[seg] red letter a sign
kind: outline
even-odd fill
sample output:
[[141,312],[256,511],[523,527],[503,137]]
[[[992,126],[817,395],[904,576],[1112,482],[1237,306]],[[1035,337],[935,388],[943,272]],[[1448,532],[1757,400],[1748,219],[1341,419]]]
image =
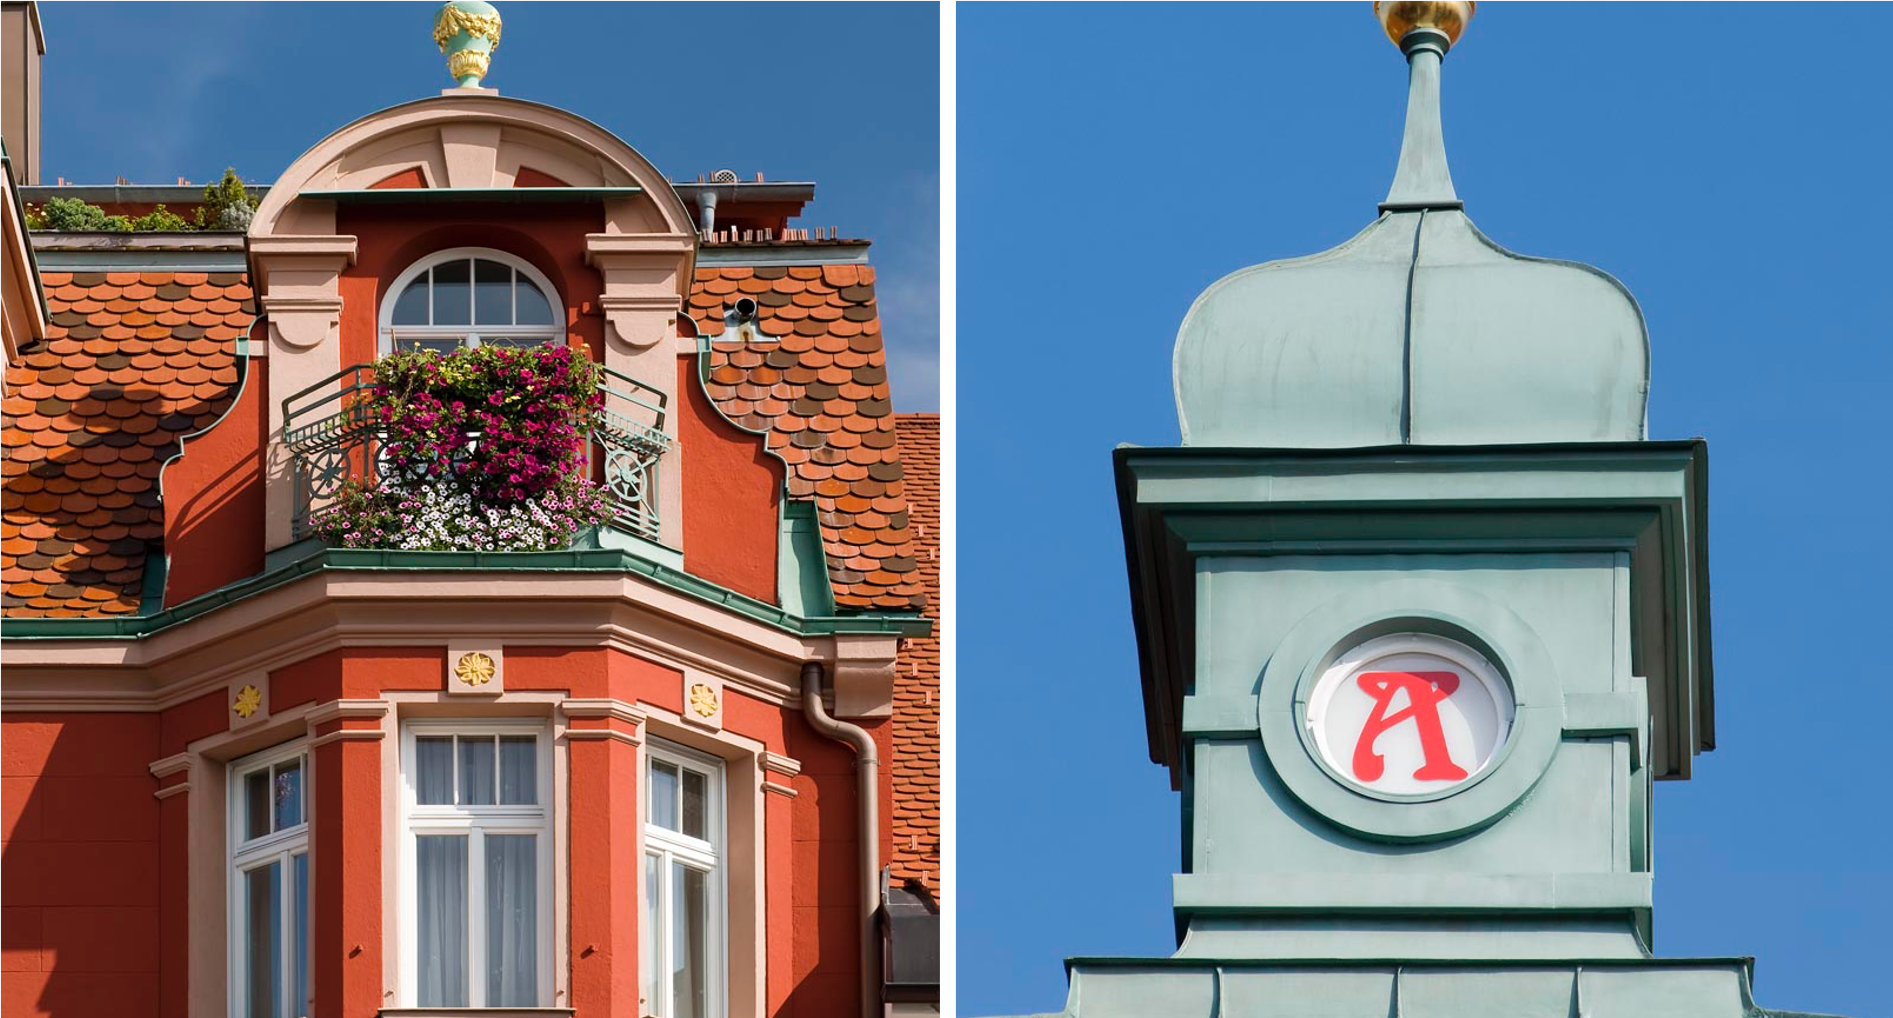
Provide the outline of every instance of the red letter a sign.
[[[1413,779],[1457,781],[1468,777],[1467,772],[1452,761],[1438,712],[1438,704],[1452,695],[1459,687],[1460,677],[1452,672],[1425,671],[1421,672],[1366,672],[1358,676],[1358,685],[1374,699],[1375,705],[1359,736],[1353,756],[1354,771],[1359,781],[1370,782],[1380,779],[1384,773],[1385,758],[1375,751],[1375,743],[1383,733],[1409,720],[1416,726],[1425,762],[1413,775]],[[1397,712],[1389,713],[1394,697],[1402,690],[1407,694],[1407,705]]]

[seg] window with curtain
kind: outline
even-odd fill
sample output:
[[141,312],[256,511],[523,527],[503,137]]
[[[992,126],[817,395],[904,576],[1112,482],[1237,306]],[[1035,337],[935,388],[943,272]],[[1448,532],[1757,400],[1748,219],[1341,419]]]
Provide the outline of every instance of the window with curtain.
[[552,856],[551,852],[549,738],[542,723],[415,721],[403,727],[404,822],[403,839],[404,982],[413,1007],[532,1007],[550,1005]]
[[230,907],[229,1001],[232,1018],[300,1018],[310,1013],[308,756],[300,744],[269,750],[235,762],[229,767],[227,825],[230,849],[228,900]]
[[642,823],[645,843],[641,956],[642,987],[647,1013],[658,1018],[708,1018],[721,1013],[724,947],[722,846],[723,830],[722,794],[723,766],[719,759],[655,740],[646,740]]
[[384,300],[381,325],[381,351],[428,349],[443,353],[464,347],[487,345],[533,346],[563,340],[559,298],[548,280],[526,262],[501,252],[476,249],[457,249],[437,253],[415,264],[397,278]]

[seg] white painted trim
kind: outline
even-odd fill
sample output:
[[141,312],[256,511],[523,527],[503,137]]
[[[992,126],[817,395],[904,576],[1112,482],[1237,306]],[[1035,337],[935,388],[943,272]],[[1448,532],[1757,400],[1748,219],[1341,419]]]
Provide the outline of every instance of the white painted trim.
[[[725,1002],[729,997],[727,858],[726,834],[728,827],[725,761],[717,756],[664,740],[652,740],[640,756],[639,832],[641,841],[637,871],[640,931],[667,932],[674,930],[673,867],[677,864],[706,874],[706,997],[704,1014],[725,1014]],[[662,761],[705,775],[705,837],[700,839],[656,825],[649,820],[652,802],[651,763]],[[652,1014],[675,1015],[669,978],[656,978],[657,999],[645,1001]],[[667,938],[654,938],[652,953],[657,974],[673,971]],[[652,857],[659,859],[659,902],[648,901],[645,868]],[[640,969],[644,948],[640,943]]]
[[[295,1002],[292,948],[294,941],[294,857],[304,856],[311,876],[311,892],[305,916],[310,928],[304,930],[304,944],[313,950],[313,801],[314,768],[309,746],[299,739],[227,763],[224,823],[226,850],[224,857],[226,920],[226,999],[230,1018],[243,1018],[248,986],[241,931],[245,930],[243,874],[251,870],[274,864],[279,866],[279,918],[277,963],[284,965],[282,996],[278,1002],[286,1014],[306,1011],[307,1001]],[[299,761],[301,821],[294,826],[240,842],[244,776],[292,760]],[[314,976],[313,959],[305,959],[312,993]]]
[[[554,729],[544,717],[431,717],[403,719],[400,728],[400,821],[395,831],[398,872],[395,893],[398,935],[393,949],[399,954],[397,998],[403,1007],[418,1008],[418,918],[413,890],[418,884],[415,835],[422,831],[437,833],[467,832],[468,1002],[473,1009],[484,1009],[485,887],[483,844],[487,834],[533,834],[537,839],[538,964],[537,983],[540,1000],[556,999],[564,993],[563,982],[554,975],[558,925],[555,888],[564,875],[564,844],[555,845],[555,817],[560,814]],[[532,805],[421,805],[414,800],[415,742],[417,735],[479,736],[532,734],[537,738],[536,803]],[[458,788],[458,751],[453,756]]]
[[763,791],[772,793],[793,799],[799,795],[798,791],[788,786],[765,781],[760,786]]
[[[546,325],[488,327],[487,332],[503,332],[509,335],[543,336],[547,341],[561,341],[567,336],[567,329],[562,320],[563,296],[547,277],[523,258],[501,250],[482,247],[459,247],[436,251],[421,258],[399,273],[385,291],[378,308],[376,337],[378,353],[384,355],[392,351],[391,338],[395,330],[417,335],[447,338],[456,336],[475,338],[482,327],[477,325],[393,325],[390,320],[395,304],[406,288],[424,273],[438,265],[457,260],[482,259],[506,265],[531,281],[548,301],[553,321]],[[470,308],[474,299],[474,284],[469,279]],[[517,318],[517,297],[514,293],[514,317]],[[432,306],[430,289],[429,315],[431,320]]]
[[181,783],[161,788],[152,793],[154,799],[162,800],[180,794],[188,793],[192,789],[189,780]]
[[643,741],[639,736],[617,730],[601,729],[567,729],[564,734],[565,739],[573,741],[617,741],[634,746],[641,746]]

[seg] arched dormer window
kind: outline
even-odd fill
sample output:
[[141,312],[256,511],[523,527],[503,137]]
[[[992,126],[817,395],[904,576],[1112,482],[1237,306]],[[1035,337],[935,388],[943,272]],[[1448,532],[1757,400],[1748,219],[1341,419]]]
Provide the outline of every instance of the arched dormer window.
[[563,306],[555,289],[543,274],[522,260],[492,249],[461,248],[436,252],[405,270],[389,289],[382,310],[379,335],[379,352],[426,349],[442,352],[483,345],[533,346],[563,340],[564,330],[557,311]]

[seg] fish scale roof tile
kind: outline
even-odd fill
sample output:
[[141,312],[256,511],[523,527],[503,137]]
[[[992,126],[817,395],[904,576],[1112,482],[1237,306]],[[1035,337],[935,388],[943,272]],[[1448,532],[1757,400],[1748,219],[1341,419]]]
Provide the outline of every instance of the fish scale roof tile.
[[939,823],[941,770],[939,724],[940,681],[939,546],[941,502],[940,483],[940,416],[903,413],[896,418],[897,447],[906,470],[905,478],[915,570],[928,603],[925,615],[934,621],[935,630],[929,637],[904,639],[899,652],[893,695],[891,779],[893,799],[893,852],[890,864],[893,880],[924,889],[936,902],[941,900]]
[[[698,268],[688,306],[701,335],[711,338],[705,386],[719,410],[743,426],[765,434],[767,447],[787,463],[789,497],[816,501],[837,607],[844,611],[915,611],[928,603],[913,553],[908,501],[900,486],[903,470],[885,368],[885,355],[874,299],[872,267],[854,265]],[[760,340],[723,340],[725,310],[743,295],[757,299]],[[830,327],[843,322],[859,327],[842,336]]]
[[230,406],[238,377],[234,342],[250,320],[251,289],[240,273],[164,272],[42,273],[50,316],[47,339],[7,370],[0,431],[0,609],[9,617],[68,617],[129,615],[139,610],[147,550],[163,533],[156,481],[164,456],[187,433],[208,427]]

